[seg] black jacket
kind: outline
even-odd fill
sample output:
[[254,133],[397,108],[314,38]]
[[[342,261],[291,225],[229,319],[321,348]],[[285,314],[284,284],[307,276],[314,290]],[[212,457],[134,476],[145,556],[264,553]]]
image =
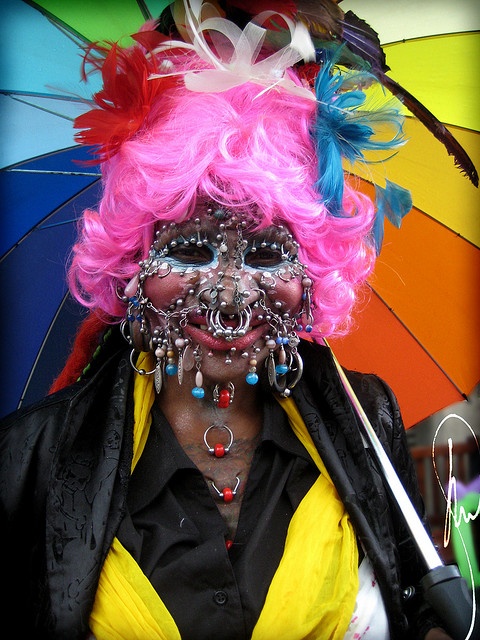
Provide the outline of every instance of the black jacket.
[[[11,631],[15,637],[84,639],[88,633],[88,621],[102,564],[122,518],[130,474],[133,424],[131,394],[132,374],[127,351],[113,338],[82,381],[6,418],[0,425],[0,522],[3,576],[7,596],[1,599],[3,632]],[[417,594],[406,603],[402,591],[408,587],[416,587],[423,574],[421,563],[410,540],[389,500],[381,479],[363,443],[355,415],[343,390],[328,349],[309,343],[301,343],[301,353],[305,364],[303,377],[292,394],[325,464],[350,515],[358,536],[373,564],[383,595],[391,626],[392,638],[421,638],[433,624],[430,613]],[[349,372],[349,379],[416,507],[422,514],[422,506],[397,404],[389,388],[376,376]]]

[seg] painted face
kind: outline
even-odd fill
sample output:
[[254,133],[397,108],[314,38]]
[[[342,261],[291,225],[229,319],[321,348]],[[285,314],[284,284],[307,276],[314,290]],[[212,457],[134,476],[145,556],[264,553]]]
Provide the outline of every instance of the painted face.
[[139,317],[145,341],[172,365],[180,357],[186,370],[201,361],[202,371],[208,372],[208,361],[214,361],[216,369],[231,377],[238,371],[253,373],[271,351],[282,349],[282,345],[297,339],[294,330],[299,322],[305,295],[311,284],[304,267],[297,259],[297,245],[286,228],[275,226],[251,233],[245,220],[234,216],[218,219],[212,212],[203,214],[185,223],[166,226],[158,232],[147,259],[142,263],[139,278],[126,287],[126,295],[131,299],[130,309],[135,317],[135,304],[141,303]]

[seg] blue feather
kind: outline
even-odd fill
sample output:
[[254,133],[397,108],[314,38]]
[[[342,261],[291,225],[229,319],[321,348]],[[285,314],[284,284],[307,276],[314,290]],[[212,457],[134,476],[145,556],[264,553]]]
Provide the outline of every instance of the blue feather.
[[[371,111],[361,110],[366,100],[366,93],[357,87],[378,81],[368,71],[356,71],[340,72],[333,69],[341,53],[341,46],[336,54],[324,50],[325,61],[315,81],[315,90],[317,102],[317,114],[312,133],[315,143],[318,160],[318,178],[315,184],[316,189],[331,214],[335,216],[341,216],[344,184],[343,158],[351,162],[366,161],[363,153],[367,150],[390,150],[405,142],[402,130],[403,118],[397,109],[386,107]],[[386,124],[392,126],[395,132],[389,141],[381,141],[375,139],[377,125],[383,126]]]
[[377,211],[372,231],[377,256],[380,252],[383,241],[384,229],[384,222],[385,216],[395,227],[400,228],[403,218],[412,209],[412,201],[411,192],[396,184],[386,180],[386,188],[375,185]]

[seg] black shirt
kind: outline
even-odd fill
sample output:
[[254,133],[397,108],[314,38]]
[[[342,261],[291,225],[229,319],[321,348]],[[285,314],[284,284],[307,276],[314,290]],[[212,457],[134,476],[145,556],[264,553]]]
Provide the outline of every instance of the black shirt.
[[303,446],[292,432],[285,414],[273,397],[266,397],[262,438],[255,452],[244,493],[235,540],[228,551],[226,546],[227,528],[202,474],[182,449],[162,412],[155,406],[152,411],[152,425],[144,452],[132,475],[127,501],[127,511],[118,534],[120,540],[133,556],[151,582],[175,620],[183,640],[244,640],[250,638],[264,602],[271,581],[283,552],[286,534],[292,515],[318,475],[318,470]]

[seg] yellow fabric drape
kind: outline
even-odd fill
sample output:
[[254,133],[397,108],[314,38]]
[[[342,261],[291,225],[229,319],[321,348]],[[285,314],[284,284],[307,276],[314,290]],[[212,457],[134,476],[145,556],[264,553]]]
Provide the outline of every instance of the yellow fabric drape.
[[[358,553],[354,531],[349,519],[293,400],[289,399],[278,400],[287,414],[294,432],[305,446],[321,473],[293,515],[288,531],[283,555],[267,594],[266,600],[252,635],[252,640],[310,640],[317,639],[342,640],[352,616],[358,589]],[[90,620],[90,627],[97,640],[179,640],[180,636],[177,626],[161,599],[134,559],[115,537],[103,567]],[[150,410],[155,398],[152,378],[136,374],[134,390],[134,451],[132,470],[142,453],[151,423]],[[149,368],[148,361],[138,361],[138,368]]]
[[121,544],[116,537],[107,556],[100,578],[93,610],[90,617],[90,628],[97,640],[180,640],[181,636],[171,615],[149,581],[131,555]]
[[277,399],[287,414],[293,430],[306,449],[321,472],[320,476],[297,508],[289,526],[284,553],[268,591],[265,603],[252,636],[252,640],[320,640],[343,640],[351,619],[358,591],[358,549],[352,524],[307,430],[303,420],[292,398]]

